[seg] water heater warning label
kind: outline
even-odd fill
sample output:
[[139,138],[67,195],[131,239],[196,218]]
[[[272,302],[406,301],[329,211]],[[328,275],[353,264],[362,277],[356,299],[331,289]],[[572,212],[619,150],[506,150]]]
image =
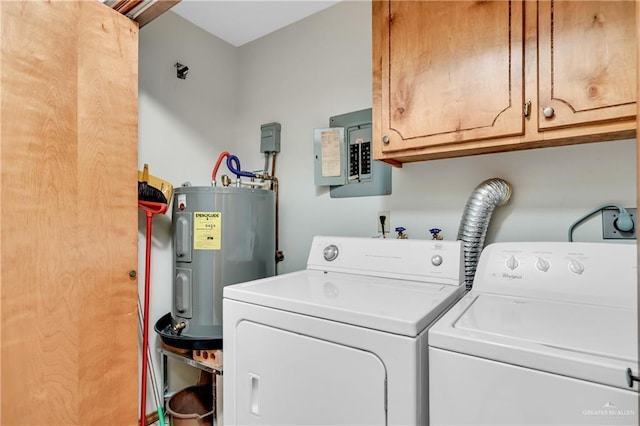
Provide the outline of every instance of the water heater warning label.
[[221,212],[194,212],[194,250],[221,250]]

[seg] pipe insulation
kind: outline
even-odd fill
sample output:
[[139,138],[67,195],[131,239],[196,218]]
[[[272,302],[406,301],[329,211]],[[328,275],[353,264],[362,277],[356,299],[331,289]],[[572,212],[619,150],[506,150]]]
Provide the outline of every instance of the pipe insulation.
[[457,239],[463,241],[464,253],[465,275],[465,281],[467,288],[470,288],[473,282],[479,257],[484,246],[484,242],[491,217],[495,207],[506,205],[510,199],[512,191],[511,185],[504,180],[497,178],[491,178],[480,183],[471,194],[466,204],[464,212],[459,227]]

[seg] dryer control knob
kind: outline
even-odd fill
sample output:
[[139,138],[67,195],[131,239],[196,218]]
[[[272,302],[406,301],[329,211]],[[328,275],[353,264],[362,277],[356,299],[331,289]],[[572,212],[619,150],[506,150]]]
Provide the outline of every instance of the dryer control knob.
[[568,267],[571,272],[579,275],[583,273],[585,269],[584,265],[578,261],[573,259],[572,258],[569,263]]
[[519,263],[518,261],[513,255],[509,257],[506,262],[506,267],[510,269],[511,270],[515,270],[517,267],[518,269]]
[[323,256],[325,260],[330,262],[334,260],[338,257],[339,251],[338,252],[338,247],[332,244],[324,248],[323,252]]
[[547,272],[550,268],[550,263],[546,260],[542,258],[538,258],[536,262],[536,269],[537,269],[542,272]]
[[443,260],[442,256],[438,255],[435,255],[431,257],[431,262],[433,266],[439,266],[442,264]]

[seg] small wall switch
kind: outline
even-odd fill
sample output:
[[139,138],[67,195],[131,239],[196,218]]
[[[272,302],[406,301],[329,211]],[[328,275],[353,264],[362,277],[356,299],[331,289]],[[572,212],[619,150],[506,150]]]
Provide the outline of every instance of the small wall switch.
[[603,239],[636,239],[636,231],[638,224],[636,214],[636,208],[626,208],[634,223],[634,228],[628,232],[621,231],[615,227],[615,222],[619,215],[619,210],[614,208],[609,209],[604,209],[602,212]]
[[376,216],[378,233],[382,233],[383,231],[381,217],[384,217],[384,232],[385,234],[390,232],[390,211],[379,211]]

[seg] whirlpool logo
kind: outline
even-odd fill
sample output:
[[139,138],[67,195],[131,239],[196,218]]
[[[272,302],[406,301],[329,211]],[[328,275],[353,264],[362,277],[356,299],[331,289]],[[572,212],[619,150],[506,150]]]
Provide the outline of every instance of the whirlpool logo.
[[606,402],[601,409],[587,409],[582,411],[583,416],[599,416],[603,417],[608,416],[615,416],[628,417],[636,415],[635,410],[623,409],[618,408],[611,402]]
[[518,274],[515,274],[507,273],[506,272],[502,274],[502,278],[509,280],[518,280],[522,279],[522,275]]

